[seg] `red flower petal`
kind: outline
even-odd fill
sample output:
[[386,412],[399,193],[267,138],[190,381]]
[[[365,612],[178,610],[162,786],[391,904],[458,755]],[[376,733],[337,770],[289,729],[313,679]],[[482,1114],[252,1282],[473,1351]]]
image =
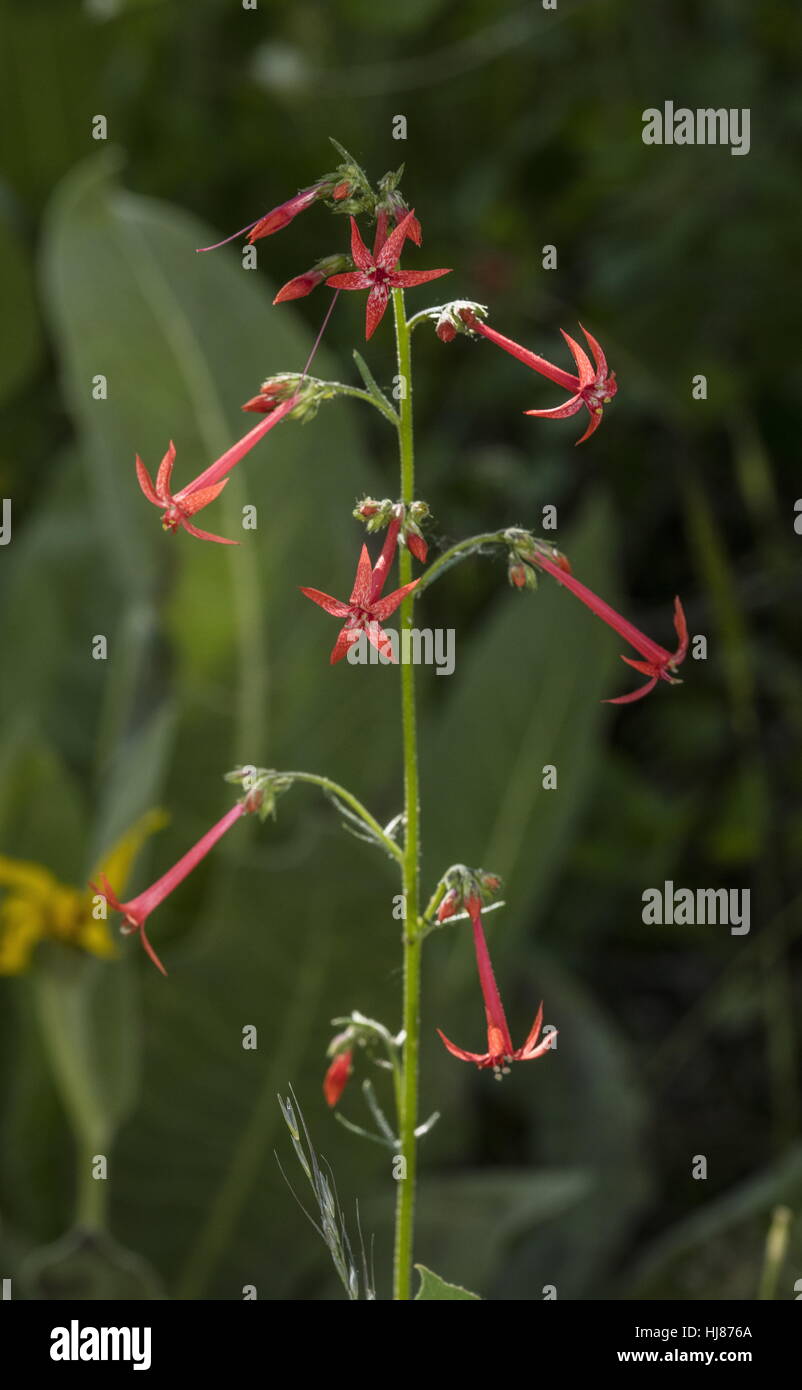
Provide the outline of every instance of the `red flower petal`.
[[577,413],[584,403],[581,395],[575,395],[562,405],[550,409],[536,410],[529,410],[523,413],[545,419],[561,419],[570,417]]
[[678,646],[672,658],[673,664],[680,664],[685,658],[688,649],[689,637],[686,618],[683,607],[679,597],[675,597],[674,624],[679,641]]
[[369,605],[372,580],[372,566],[367,546],[363,544],[360,554],[354,584],[351,595],[351,605],[364,609]]
[[331,287],[339,289],[353,290],[368,289],[372,287],[372,282],[363,271],[344,272],[327,278],[326,284]]
[[366,271],[373,268],[373,260],[362,238],[355,218],[351,216],[350,220],[351,224],[351,255],[356,266],[361,270]]
[[522,1047],[519,1051],[522,1059],[527,1052],[535,1046],[539,1037],[542,1025],[543,1013],[543,1006],[541,1001],[534,1023]]
[[562,329],[560,331],[569,348],[576,363],[581,387],[589,386],[595,379],[595,372],[587,355],[579,344]]
[[391,281],[394,286],[401,288],[407,288],[422,284],[452,272],[450,268],[443,268],[425,271],[412,271],[392,272]]
[[620,697],[605,700],[604,702],[619,705],[633,703],[643,698],[651,692],[657,684],[658,678],[655,676],[643,686],[628,694]]
[[366,340],[370,339],[384,316],[389,298],[389,289],[386,284],[381,285],[373,285],[368,296],[366,307]]
[[169,446],[161,462],[156,479],[155,490],[160,500],[164,501],[170,498],[170,482],[176,454],[176,448],[171,440]]
[[374,602],[371,608],[371,616],[380,621],[384,621],[396,610],[407,595],[414,590],[420,581],[416,579],[394,591],[390,594]]
[[385,270],[392,270],[400,256],[411,226],[414,220],[414,209],[404,216],[384,243],[375,262],[377,266]]
[[382,628],[378,621],[372,620],[363,628],[369,641],[384,657],[393,662],[397,661],[393,648],[391,640]]
[[590,422],[584,434],[576,442],[577,445],[588,439],[596,430],[602,421],[603,412],[600,407],[599,409],[590,411]]
[[240,541],[222,537],[212,533],[207,532],[196,527],[188,521],[182,520],[181,524],[184,530],[197,539],[228,545],[239,545]]
[[302,587],[299,589],[304,595],[333,616],[341,618],[349,616],[351,612],[350,606],[314,588]]
[[594,337],[580,323],[580,327],[593,353],[597,374],[605,379],[608,375],[608,367],[606,357],[600,345]]
[[352,622],[344,625],[340,631],[330,656],[330,664],[335,664],[344,658],[352,645],[359,638],[361,630]]
[[154,489],[151,478],[140,457],[136,455],[135,463],[137,476],[140,487],[147,499],[153,504],[160,507],[162,504]]
[[488,1066],[490,1062],[489,1054],[477,1054],[463,1050],[452,1043],[440,1029],[437,1029],[439,1036],[450,1053],[461,1060],[474,1063],[479,1066]]

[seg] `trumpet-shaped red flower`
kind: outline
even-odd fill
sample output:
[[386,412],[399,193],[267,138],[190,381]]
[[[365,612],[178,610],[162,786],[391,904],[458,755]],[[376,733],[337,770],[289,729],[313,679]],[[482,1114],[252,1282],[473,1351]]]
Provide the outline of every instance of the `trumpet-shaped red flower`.
[[336,1106],[340,1099],[353,1070],[353,1050],[349,1049],[337,1054],[331,1062],[326,1072],[323,1084],[324,1095],[328,1106],[332,1108]]
[[371,337],[384,315],[392,289],[416,286],[450,273],[450,268],[425,271],[400,271],[395,269],[406,239],[420,230],[412,210],[404,216],[389,236],[386,236],[386,215],[378,219],[376,237],[372,255],[364,244],[355,219],[351,217],[351,255],[357,270],[331,276],[326,283],[333,288],[369,291],[366,309],[366,340]]
[[214,250],[246,234],[248,242],[252,244],[257,240],[275,233],[286,227],[301,213],[322,197],[329,196],[338,201],[348,196],[350,189],[349,183],[345,180],[335,183],[331,176],[301,190],[276,208],[217,243],[203,248],[197,248],[198,253]]
[[415,588],[419,581],[415,580],[401,587],[383,598],[380,596],[397,548],[398,533],[401,525],[400,518],[394,518],[390,524],[380,557],[372,568],[367,545],[362,546],[352,593],[348,604],[313,588],[301,587],[301,592],[331,615],[346,620],[339,633],[330,657],[331,665],[343,659],[352,643],[363,633],[380,653],[391,660],[395,660],[391,642],[381,625],[399,606],[405,597]]
[[198,539],[233,545],[240,542],[206,532],[196,527],[189,519],[218,497],[227,483],[230,471],[270,429],[288,414],[295,402],[294,398],[280,405],[184,488],[174,494],[169,490],[176,451],[172,440],[162,460],[154,483],[140,457],[136,455],[136,468],[139,484],[146,498],[154,505],[163,509],[162,526],[173,533],[180,527]]
[[197,866],[229,829],[245,814],[257,808],[255,799],[251,806],[246,799],[233,807],[170,869],[148,888],[131,900],[120,902],[103,874],[98,875],[102,887],[100,891],[93,882],[89,884],[94,893],[101,892],[112,909],[123,914],[124,922],[120,929],[126,934],[137,931],[145,951],[163,975],[167,976],[167,971],[156,954],[147,936],[145,924],[149,916]]
[[629,642],[644,659],[639,661],[623,655],[621,659],[638,671],[650,677],[647,683],[629,694],[606,701],[615,704],[628,704],[643,698],[653,690],[660,679],[673,685],[682,683],[676,673],[687,654],[689,638],[685,615],[679,596],[674,599],[674,625],[678,640],[677,648],[672,654],[639,630],[562,566],[539,551],[533,561],[573,593],[593,612]]
[[493,342],[525,364],[554,382],[572,392],[570,399],[560,406],[544,410],[530,410],[524,413],[546,419],[560,419],[575,415],[584,405],[591,415],[588,427],[577,443],[583,442],[595,432],[602,420],[604,404],[608,404],[617,391],[615,373],[609,373],[605,355],[597,340],[580,325],[593,354],[595,367],[591,363],[583,348],[561,329],[562,335],[569,347],[577,367],[577,374],[566,372],[493,329],[472,313],[463,315],[469,328]]
[[513,1046],[506,1017],[496,982],[481,920],[481,905],[477,895],[467,900],[465,905],[471,916],[478,971],[484,1002],[487,1026],[488,1046],[486,1053],[478,1054],[463,1050],[450,1041],[440,1029],[436,1030],[450,1053],[461,1060],[471,1062],[481,1069],[492,1068],[497,1079],[509,1071],[510,1062],[534,1060],[540,1057],[552,1047],[554,1034],[551,1030],[540,1040],[543,1012],[542,1002],[539,1008],[533,1026],[523,1045],[516,1050]]

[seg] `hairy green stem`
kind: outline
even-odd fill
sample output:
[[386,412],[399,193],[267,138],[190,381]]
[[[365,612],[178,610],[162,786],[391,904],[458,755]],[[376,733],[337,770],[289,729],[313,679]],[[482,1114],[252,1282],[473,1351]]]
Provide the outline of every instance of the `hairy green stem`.
[[[404,1041],[399,1130],[402,1162],[397,1194],[394,1269],[394,1299],[402,1301],[410,1299],[413,1251],[417,1142],[421,941],[419,935],[419,802],[414,663],[400,663],[401,684],[405,821],[405,838],[402,879],[405,908],[405,930],[403,936],[403,1017]],[[408,506],[414,498],[414,463],[410,339],[402,290],[393,290],[398,372],[402,390],[398,430],[399,440],[401,501]],[[399,578],[402,586],[412,580],[412,557],[405,547],[399,552]],[[400,608],[401,629],[412,627],[414,602],[410,595]]]
[[304,782],[318,786],[350,807],[372,833],[376,839],[380,841],[389,854],[401,864],[404,864],[404,853],[399,845],[388,836],[378,822],[357,798],[343,786],[321,775],[296,771],[282,772],[278,774],[283,778],[290,778],[294,781]]
[[483,547],[493,544],[506,544],[505,530],[489,533],[485,533],[460,541],[441,554],[427,569],[420,578],[414,594],[415,599],[436,579],[458,562],[480,551]]

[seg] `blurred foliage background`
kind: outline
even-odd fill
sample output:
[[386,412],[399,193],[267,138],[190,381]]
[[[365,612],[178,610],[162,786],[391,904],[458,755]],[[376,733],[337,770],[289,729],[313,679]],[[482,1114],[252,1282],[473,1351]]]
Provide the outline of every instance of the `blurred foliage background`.
[[[234,554],[163,533],[134,481],[133,453],[154,465],[173,437],[180,480],[189,479],[248,426],[238,409],[268,373],[302,367],[328,295],[271,309],[274,288],[344,242],[346,224],[317,207],[259,248],[259,271],[243,271],[237,246],[200,258],[192,250],[255,218],[330,167],[332,133],[376,176],[406,160],[405,192],[425,224],[424,265],[456,268],[445,285],[411,292],[412,308],[457,294],[489,303],[497,327],[562,363],[560,333],[582,319],[603,342],[621,388],[594,440],[576,451],[577,420],[548,424],[522,414],[561,395],[486,343],[441,344],[424,328],[415,339],[419,490],[433,509],[433,551],[469,533],[515,522],[538,530],[543,505],[559,507],[559,540],[583,578],[669,647],[674,593],[709,644],[708,660],[685,663],[685,685],[619,711],[600,702],[631,687],[615,635],[546,580],[534,596],[510,591],[501,558],[456,567],[426,597],[425,624],[457,628],[455,676],[421,675],[426,884],[457,859],[504,874],[508,907],[489,919],[491,947],[516,1038],[541,999],[560,1030],[559,1058],[496,1085],[443,1053],[434,1025],[469,1047],[481,1042],[483,1021],[468,941],[455,927],[426,947],[423,1107],[444,1117],[424,1143],[417,1257],[488,1298],[538,1299],[552,1283],[562,1298],[755,1298],[772,1208],[800,1209],[800,876],[802,767],[796,452],[801,18],[779,0],[635,7],[623,0],[559,0],[558,8],[444,0],[239,5],[238,0],[42,0],[2,7],[0,242],[2,297],[0,495],[13,499],[13,542],[0,550],[0,851],[81,889],[93,864],[143,812],[161,805],[171,818],[135,862],[135,889],[160,873],[231,804],[220,775],[240,760],[319,771],[344,781],[385,821],[400,808],[397,674],[327,664],[335,629],[298,594],[299,583],[345,594],[361,538],[353,498],[396,493],[394,439],[379,416],[335,401],[310,425],[283,425],[235,473],[210,527],[231,533],[245,501],[258,505],[259,527]],[[275,1095],[292,1084],[348,1216],[374,1235],[380,1296],[388,1296],[393,1190],[384,1153],[345,1134],[325,1108],[320,1090],[331,1018],[357,1007],[397,1027],[400,982],[391,867],[340,829],[329,805],[297,787],[265,827],[244,823],[160,911],[152,933],[171,973],[166,983],[129,940],[109,962],[45,942],[27,973],[0,980],[0,1265],[20,1296],[239,1298],[248,1283],[265,1299],[340,1297],[326,1254],[288,1194],[273,1155],[297,1178]],[[752,150],[643,146],[641,111],[664,102],[752,109]],[[664,883],[751,890],[753,929],[643,925],[641,894]],[[342,296],[314,370],[356,381],[350,350],[361,343],[363,296]],[[796,1220],[777,1277],[778,1298],[802,1275],[802,1229]],[[389,319],[368,348],[372,369],[387,387],[394,371]],[[87,1183],[88,1155],[109,1153],[108,1183]],[[543,764],[558,764],[559,790],[541,790]],[[108,635],[108,661],[91,659],[94,635]],[[95,114],[108,117],[108,142],[90,138]],[[258,1026],[259,1050],[242,1051],[245,1024]],[[708,377],[708,400],[691,399],[695,374]],[[92,399],[95,374],[108,376],[108,400]],[[558,247],[558,269],[542,269],[543,245]],[[396,114],[408,118],[407,141],[391,138]],[[707,1156],[707,1180],[692,1178],[695,1155]],[[362,1120],[356,1084],[343,1109]]]

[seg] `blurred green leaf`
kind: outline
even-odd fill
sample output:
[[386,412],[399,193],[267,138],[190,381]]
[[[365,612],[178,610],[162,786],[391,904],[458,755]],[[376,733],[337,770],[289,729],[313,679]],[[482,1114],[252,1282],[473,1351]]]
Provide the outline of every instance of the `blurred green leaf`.
[[16,235],[6,219],[0,216],[0,300],[3,305],[4,332],[0,341],[0,404],[13,394],[36,369],[43,350],[43,344],[39,311],[36,299],[33,267],[30,252]]
[[78,1228],[70,1232],[53,1244],[30,1253],[22,1263],[19,1278],[24,1295],[31,1299],[96,1301],[116,1301],[160,1299],[164,1296],[157,1274],[144,1260],[104,1234],[84,1231]]

